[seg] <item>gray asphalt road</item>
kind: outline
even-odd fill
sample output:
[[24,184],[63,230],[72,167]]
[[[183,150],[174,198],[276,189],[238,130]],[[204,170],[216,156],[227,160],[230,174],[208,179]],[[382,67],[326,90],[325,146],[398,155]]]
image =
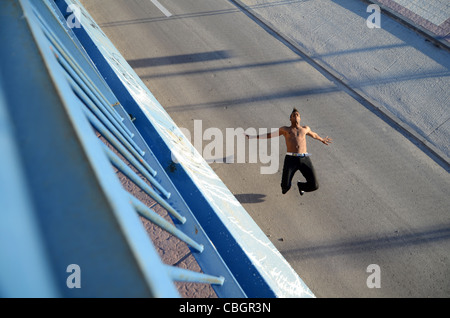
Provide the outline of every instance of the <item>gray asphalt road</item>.
[[[178,125],[190,129],[193,135],[195,120],[201,120],[203,132],[208,128],[218,128],[225,136],[227,128],[276,128],[289,124],[289,114],[294,106],[300,110],[302,122],[323,137],[330,136],[335,142],[328,147],[312,139],[308,139],[308,148],[319,178],[320,190],[300,197],[296,185],[285,195],[281,195],[280,184],[285,148],[284,141],[280,139],[279,152],[271,164],[278,165],[275,174],[261,174],[262,163],[211,163],[213,168],[317,297],[450,297],[450,182],[448,173],[395,129],[353,98],[228,1],[188,0],[181,1],[167,0],[157,2],[148,0],[81,0],[83,4]],[[372,263],[380,268],[380,288],[369,288],[367,284],[374,277],[367,270]],[[207,147],[212,142],[205,140],[203,146]],[[294,180],[303,178],[298,173]]]

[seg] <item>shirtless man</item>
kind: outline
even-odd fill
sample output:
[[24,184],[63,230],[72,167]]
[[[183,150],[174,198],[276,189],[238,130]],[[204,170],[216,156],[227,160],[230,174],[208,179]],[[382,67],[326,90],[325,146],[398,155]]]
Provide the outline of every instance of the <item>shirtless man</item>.
[[305,178],[307,182],[297,182],[300,194],[302,195],[306,192],[316,191],[319,187],[314,168],[307,152],[306,139],[306,135],[320,141],[326,145],[329,145],[332,141],[332,139],[328,137],[322,138],[316,133],[311,130],[309,126],[301,126],[300,123],[301,118],[298,111],[295,107],[290,116],[291,125],[280,127],[277,131],[261,135],[253,136],[246,135],[247,138],[270,138],[277,137],[281,135],[285,137],[287,152],[285,157],[281,185],[283,195],[290,190],[292,179],[296,171],[299,170]]

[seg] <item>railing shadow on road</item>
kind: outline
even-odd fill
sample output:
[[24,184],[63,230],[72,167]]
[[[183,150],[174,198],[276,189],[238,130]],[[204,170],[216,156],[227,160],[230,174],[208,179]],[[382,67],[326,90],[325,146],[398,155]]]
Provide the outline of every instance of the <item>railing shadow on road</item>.
[[241,11],[237,8],[232,8],[228,9],[224,9],[222,10],[199,12],[182,14],[178,15],[173,15],[169,17],[162,16],[128,20],[116,21],[99,24],[99,28],[117,27],[138,24],[142,24],[158,22],[165,21],[165,22],[170,21],[184,19],[195,18],[228,14],[235,14]]
[[[224,51],[204,52],[185,55],[170,56],[164,57],[152,57],[126,61],[134,68],[140,68],[153,67],[177,64],[183,64],[201,62],[205,62],[223,59],[229,59],[235,57],[231,50]],[[222,67],[214,67],[175,72],[164,72],[151,74],[142,76],[143,79],[162,78],[167,77],[186,76],[212,73],[238,71],[244,69],[255,69],[287,64],[291,64],[303,62],[303,59],[299,58],[297,59],[290,59],[275,61],[256,63],[252,63],[244,65],[234,65]],[[450,77],[450,71],[438,72],[433,69],[428,72],[423,72],[419,74],[417,72],[401,74],[394,77],[377,79],[377,84],[384,84],[429,78]],[[321,58],[336,55],[357,53],[364,49],[356,49],[343,52],[336,52],[320,55]],[[358,86],[364,87],[373,84],[373,81],[366,81],[362,82],[358,79]],[[385,46],[383,47],[373,47],[377,50],[386,50],[399,46]],[[318,58],[318,56],[310,56],[313,58]]]
[[240,98],[236,98],[227,100],[212,102],[170,106],[170,112],[177,112],[191,110],[208,108],[231,107],[242,106],[248,104],[261,102],[273,100],[295,98],[303,96],[307,96],[321,94],[327,94],[340,91],[338,87],[332,86],[328,87],[320,88],[309,88],[302,90],[288,90],[277,92],[272,94],[256,95]]
[[[226,9],[211,11],[198,12],[174,15],[167,17],[160,16],[156,17],[137,19],[117,21],[100,24],[98,25],[102,28],[122,26],[137,24],[150,23],[164,21],[176,20],[190,18],[195,18],[211,16],[227,14],[232,14],[239,13],[242,11],[238,8],[229,8],[231,9]],[[285,1],[280,1],[273,3],[256,5],[251,7],[263,8],[266,7],[270,7],[290,4],[307,1],[311,0],[287,0]]]
[[[142,79],[148,79],[169,77],[197,75],[202,74],[224,72],[228,72],[244,69],[252,69],[268,67],[292,63],[298,63],[302,61],[301,59],[295,59],[293,60],[286,60],[263,63],[257,63],[245,65],[237,65],[225,67],[215,67],[203,69],[197,69],[179,72],[170,72],[154,73],[150,75],[143,75]],[[378,79],[376,83],[379,85],[400,82],[412,81],[430,78],[435,78],[450,77],[450,71],[442,72],[431,71],[429,72],[424,72],[420,74],[416,73],[407,73],[390,77]],[[148,67],[152,67],[170,64],[171,57],[167,57],[165,62],[163,57],[159,58],[148,58],[137,60],[132,60],[128,61],[133,68]],[[357,83],[359,87],[365,87],[373,85],[373,81],[361,81],[359,79]],[[177,64],[188,63],[188,61],[184,62],[182,57],[178,62],[176,60],[173,64]],[[202,61],[203,62],[212,60],[212,58],[208,58]],[[192,64],[198,60],[191,60]],[[336,91],[341,90],[336,87]],[[325,92],[329,92],[328,88]]]
[[[330,84],[330,86],[322,87],[314,87],[298,89],[299,90],[290,89],[269,94],[262,94],[226,100],[205,103],[201,103],[178,105],[171,106],[170,111],[175,112],[198,109],[222,107],[233,107],[247,104],[273,100],[295,98],[305,96],[309,96],[333,93],[343,91],[340,87]],[[422,78],[433,78],[437,76],[450,76],[450,72],[449,74],[426,74],[422,75],[414,74],[406,74],[400,77],[404,81],[413,81]],[[211,70],[203,70],[199,71],[191,71],[174,74],[166,73],[160,76],[185,76],[200,72],[211,72]],[[388,78],[380,80],[378,83],[388,84],[399,80],[399,76],[395,78]],[[369,86],[372,84],[370,81],[360,82],[357,84],[362,87]],[[159,77],[159,75],[142,76],[143,79]],[[220,71],[219,69],[215,69],[214,72]]]
[[361,237],[358,239],[346,241],[327,243],[322,243],[315,245],[289,250],[282,252],[283,256],[289,261],[296,259],[301,260],[337,256],[346,254],[369,253],[383,249],[392,249],[416,246],[430,244],[450,240],[450,223],[444,226],[421,230],[403,234],[399,231],[387,234],[379,234],[371,236]]
[[170,56],[154,57],[144,58],[132,60],[126,60],[132,68],[140,68],[162,66],[167,65],[182,64],[191,63],[212,61],[213,60],[228,59],[232,57],[232,54],[230,50],[217,50],[219,51],[203,52],[196,53],[190,54],[183,54]]

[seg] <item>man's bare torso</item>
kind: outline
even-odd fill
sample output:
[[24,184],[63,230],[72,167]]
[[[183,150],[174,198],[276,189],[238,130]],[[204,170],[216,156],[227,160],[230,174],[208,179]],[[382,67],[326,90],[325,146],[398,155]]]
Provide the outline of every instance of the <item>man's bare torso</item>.
[[307,153],[306,136],[310,129],[308,126],[299,126],[295,127],[291,126],[285,126],[280,128],[280,132],[285,138],[286,145],[287,149],[287,152],[300,153]]

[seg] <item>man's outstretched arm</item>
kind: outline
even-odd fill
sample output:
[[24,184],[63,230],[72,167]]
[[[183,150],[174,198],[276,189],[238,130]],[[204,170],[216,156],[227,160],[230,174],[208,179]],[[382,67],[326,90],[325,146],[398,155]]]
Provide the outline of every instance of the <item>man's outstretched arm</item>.
[[280,136],[281,134],[280,130],[282,129],[280,128],[275,131],[264,134],[256,135],[252,136],[245,133],[246,138],[249,139],[268,139]]
[[320,141],[326,145],[330,145],[328,144],[332,143],[332,139],[328,137],[328,136],[324,138],[320,137],[317,133],[314,132],[308,127],[309,128],[307,134],[308,136],[312,137],[312,138]]

